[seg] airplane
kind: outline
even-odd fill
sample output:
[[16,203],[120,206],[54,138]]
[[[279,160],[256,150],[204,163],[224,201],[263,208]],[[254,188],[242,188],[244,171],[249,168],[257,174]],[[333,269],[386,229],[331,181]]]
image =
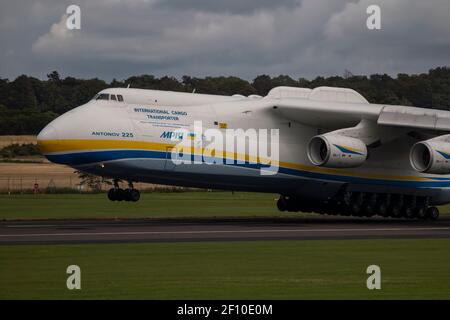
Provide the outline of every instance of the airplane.
[[[92,100],[61,115],[46,126],[36,138],[42,152],[50,161],[113,180],[115,186],[108,191],[108,198],[113,201],[138,201],[141,193],[133,187],[133,182],[142,182],[200,188],[273,193],[281,195],[276,204],[280,211],[297,212],[313,212],[321,214],[369,217],[377,215],[383,217],[438,220],[439,214],[438,205],[450,203],[450,133],[450,111],[396,105],[370,104],[359,92],[346,88],[322,87],[313,88],[275,87],[265,97],[236,95],[230,96],[125,88],[110,88],[100,91]],[[192,134],[195,122],[200,120],[204,127],[225,133],[228,129],[278,129],[278,141],[269,147],[279,152],[275,171],[262,173],[268,166],[254,149],[216,151],[208,155],[216,160],[211,163],[201,153],[208,148],[203,134]],[[200,161],[175,163],[173,155],[182,153]],[[180,140],[189,141],[188,137],[197,142],[179,153]],[[128,181],[128,189],[121,189],[119,181]]]

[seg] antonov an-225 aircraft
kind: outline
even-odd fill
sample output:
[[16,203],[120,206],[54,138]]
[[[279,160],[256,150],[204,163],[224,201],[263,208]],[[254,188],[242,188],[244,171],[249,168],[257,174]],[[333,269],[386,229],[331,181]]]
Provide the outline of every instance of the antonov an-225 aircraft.
[[[356,91],[344,88],[319,87],[314,89],[286,87],[278,87],[271,90],[267,96],[227,96],[122,88],[112,88],[101,91],[91,101],[60,116],[45,127],[38,136],[38,143],[43,153],[51,161],[114,180],[114,187],[107,193],[110,200],[138,201],[140,192],[133,188],[133,181],[194,187],[276,193],[281,194],[276,206],[282,211],[297,211],[347,215],[438,219],[439,212],[435,205],[450,203],[450,133],[450,112],[446,111],[403,106],[371,104]],[[268,163],[247,147],[238,157],[245,157],[249,161],[221,161],[207,162],[201,155],[205,148],[205,136],[192,133],[195,121],[201,121],[203,129],[215,129],[220,133],[232,129],[279,129],[277,145],[271,144],[267,154],[278,149],[277,169],[265,174],[262,170]],[[183,138],[180,129],[184,130],[195,144],[183,153],[201,160],[188,163],[175,163],[172,157],[179,152],[176,147]],[[216,159],[234,158],[239,150],[225,150],[209,154]],[[128,181],[129,189],[120,189],[119,180]]]

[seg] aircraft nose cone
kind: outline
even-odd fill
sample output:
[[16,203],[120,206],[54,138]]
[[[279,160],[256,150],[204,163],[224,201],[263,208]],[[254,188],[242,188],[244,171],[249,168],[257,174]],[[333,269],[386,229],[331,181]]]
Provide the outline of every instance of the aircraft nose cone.
[[48,148],[52,145],[58,144],[59,136],[57,132],[57,131],[53,125],[49,124],[41,130],[37,137],[37,143],[41,153],[45,154],[49,152]]
[[49,124],[41,130],[37,137],[38,144],[40,142],[38,141],[49,140],[58,140],[58,137],[57,132],[54,126],[50,124]]

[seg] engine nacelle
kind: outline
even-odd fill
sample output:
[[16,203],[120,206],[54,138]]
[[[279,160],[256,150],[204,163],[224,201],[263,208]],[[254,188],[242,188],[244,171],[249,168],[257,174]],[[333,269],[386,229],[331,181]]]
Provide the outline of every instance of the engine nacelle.
[[350,137],[334,134],[324,134],[312,138],[308,144],[307,153],[309,159],[314,165],[335,168],[346,168],[357,167],[363,164],[367,158],[367,148],[365,143],[358,139]]
[[425,173],[440,174],[450,174],[450,143],[448,142],[436,140],[428,140],[414,144],[410,152],[410,161],[413,168],[417,171]]

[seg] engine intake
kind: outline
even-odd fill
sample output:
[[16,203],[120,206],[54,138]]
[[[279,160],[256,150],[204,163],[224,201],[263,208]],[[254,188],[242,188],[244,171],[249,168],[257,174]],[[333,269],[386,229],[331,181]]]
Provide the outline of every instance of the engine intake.
[[450,174],[450,152],[447,151],[450,150],[450,143],[442,141],[436,140],[432,141],[430,140],[415,143],[410,152],[410,162],[413,168],[417,171],[425,173],[440,174]]
[[357,167],[363,164],[367,158],[367,148],[364,142],[358,139],[350,137],[334,134],[324,134],[312,138],[308,144],[307,153],[309,159],[314,165],[335,168],[346,168]]

